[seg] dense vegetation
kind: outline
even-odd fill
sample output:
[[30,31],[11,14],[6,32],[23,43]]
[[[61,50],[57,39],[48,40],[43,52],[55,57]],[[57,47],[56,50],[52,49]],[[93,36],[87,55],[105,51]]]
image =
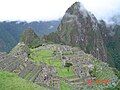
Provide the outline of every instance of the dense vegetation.
[[118,25],[116,25],[113,30],[114,30],[115,34],[113,38],[112,36],[110,37],[109,38],[107,44],[106,44],[108,52],[108,57],[110,65],[111,66],[116,67],[120,72],[120,26]]
[[7,51],[11,49],[17,44],[17,40],[8,32],[10,31],[4,30],[0,28],[0,51],[5,52],[3,51]]

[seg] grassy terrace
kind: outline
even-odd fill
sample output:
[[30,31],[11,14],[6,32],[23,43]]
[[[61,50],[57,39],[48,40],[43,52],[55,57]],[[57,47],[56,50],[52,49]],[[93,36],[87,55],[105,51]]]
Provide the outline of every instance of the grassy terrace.
[[57,68],[57,70],[58,76],[65,77],[73,76],[74,74],[72,70],[73,69],[69,69],[69,72],[67,68]]
[[48,90],[46,89],[47,88],[41,87],[40,86],[25,80],[20,78],[16,75],[8,72],[2,71],[0,71],[0,90]]
[[[53,57],[54,55],[52,50],[41,50],[31,49],[31,51],[30,58],[35,62],[43,62],[47,64],[47,65],[54,66],[55,67],[57,71],[57,75],[61,77],[64,77],[73,76],[74,74],[71,68],[69,70],[62,65],[62,61],[58,59],[57,58],[53,60]],[[69,51],[68,55],[70,53],[71,54]],[[66,52],[65,53],[66,55]]]
[[[35,62],[43,62],[47,64],[47,65],[54,66],[56,68],[57,72],[57,76],[62,77],[67,77],[75,75],[74,74],[71,68],[70,68],[68,72],[68,68],[67,68],[62,65],[62,61],[57,58],[53,59],[54,54],[52,53],[55,51],[49,50],[41,50],[31,49],[31,51],[30,58]],[[68,84],[67,84],[63,81],[61,81],[60,84],[60,89],[63,90],[71,90],[71,89]],[[72,53],[70,52],[66,53],[68,52],[63,53],[66,55],[67,53],[67,55]]]
[[72,90],[70,86],[63,81],[62,82],[61,80],[60,85],[61,90]]

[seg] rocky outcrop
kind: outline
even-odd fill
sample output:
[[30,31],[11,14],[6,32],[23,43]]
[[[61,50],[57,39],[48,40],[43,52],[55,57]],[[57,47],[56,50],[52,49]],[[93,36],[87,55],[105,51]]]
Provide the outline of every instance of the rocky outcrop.
[[9,55],[20,58],[21,59],[27,60],[28,56],[30,52],[30,50],[28,46],[22,42],[18,43],[10,52]]

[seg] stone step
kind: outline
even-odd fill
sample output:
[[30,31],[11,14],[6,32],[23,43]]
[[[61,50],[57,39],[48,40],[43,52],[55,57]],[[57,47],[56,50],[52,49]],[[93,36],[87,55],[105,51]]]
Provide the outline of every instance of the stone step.
[[70,82],[79,82],[80,80],[81,79],[77,76],[72,76],[65,79],[68,80]]
[[80,79],[78,78],[73,79],[67,80],[70,82],[80,82]]
[[35,80],[38,76],[40,72],[41,74],[42,68],[41,70],[41,66],[39,66],[37,72],[32,76],[33,77],[29,79],[29,81],[35,82]]
[[33,80],[31,79],[36,76],[33,75],[37,75],[36,74],[39,70],[40,68],[37,66],[36,65],[33,69],[33,71],[32,69],[30,73],[32,74],[26,79],[29,80]]
[[16,61],[17,61],[17,58],[15,57],[9,57],[0,62],[0,69],[3,69]]
[[60,80],[56,78],[53,78],[51,81],[51,86],[55,88],[60,89]]
[[75,78],[79,78],[78,77],[77,75],[75,75],[67,77],[67,79]]
[[77,85],[68,81],[69,80],[65,80],[65,84],[66,82],[72,89],[70,90],[82,90],[80,89],[79,88],[80,85]]
[[18,61],[14,62],[8,66],[4,68],[4,70],[12,72],[18,67],[19,67],[20,63],[21,62]]
[[72,85],[83,85],[85,83],[83,82],[71,82]]
[[31,69],[32,71],[35,66],[33,63],[29,62],[27,62],[27,65],[19,74],[20,77],[25,78],[27,74],[28,75],[31,71]]

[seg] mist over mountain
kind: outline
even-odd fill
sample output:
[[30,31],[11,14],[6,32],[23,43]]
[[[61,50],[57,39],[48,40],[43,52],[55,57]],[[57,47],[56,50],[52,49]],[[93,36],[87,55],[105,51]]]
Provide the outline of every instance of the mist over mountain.
[[112,24],[116,24],[120,25],[120,13],[113,15],[108,21],[112,23]]

